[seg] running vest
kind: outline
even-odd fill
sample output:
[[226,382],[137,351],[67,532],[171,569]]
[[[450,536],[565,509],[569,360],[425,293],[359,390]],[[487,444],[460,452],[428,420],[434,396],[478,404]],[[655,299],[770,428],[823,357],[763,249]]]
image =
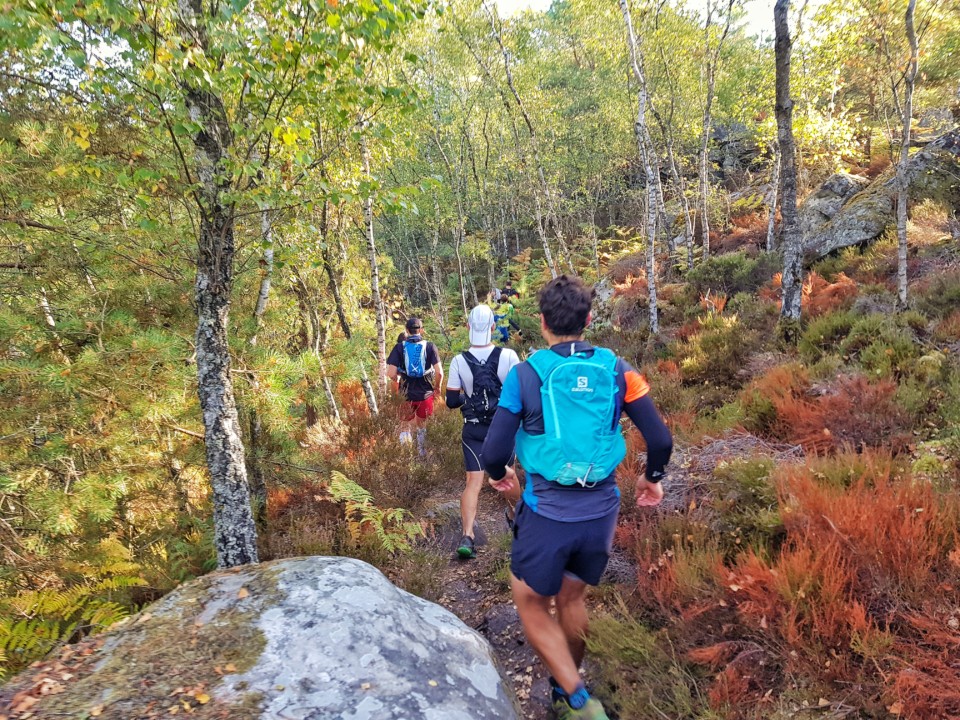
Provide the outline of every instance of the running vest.
[[573,353],[568,358],[548,350],[536,352],[527,361],[539,378],[545,432],[541,435],[531,435],[521,428],[517,435],[516,452],[524,468],[560,485],[592,487],[610,476],[626,455],[626,445],[620,429],[617,414],[618,387],[616,370],[617,356],[606,348],[594,348],[593,354]]
[[429,371],[425,368],[427,349],[427,342],[423,340],[413,341],[408,340],[403,343],[404,373],[407,377],[414,378],[423,378]]
[[478,360],[469,350],[462,353],[462,357],[467,364],[472,375],[472,392],[461,409],[465,420],[474,423],[489,424],[492,420],[498,406],[502,385],[498,372],[499,364],[502,348],[496,346],[485,361]]

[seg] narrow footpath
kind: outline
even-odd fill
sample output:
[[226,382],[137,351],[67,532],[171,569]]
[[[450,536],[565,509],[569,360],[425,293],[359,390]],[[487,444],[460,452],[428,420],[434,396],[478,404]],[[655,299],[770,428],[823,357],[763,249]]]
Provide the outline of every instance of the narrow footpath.
[[504,515],[504,502],[493,492],[486,489],[481,494],[477,523],[478,554],[476,559],[465,561],[456,558],[454,550],[459,537],[459,520],[437,538],[438,548],[450,560],[443,570],[442,593],[437,601],[487,638],[497,655],[503,674],[512,681],[515,692],[524,712],[524,720],[546,720],[555,717],[549,705],[549,688],[544,668],[525,639],[509,590],[509,533]]

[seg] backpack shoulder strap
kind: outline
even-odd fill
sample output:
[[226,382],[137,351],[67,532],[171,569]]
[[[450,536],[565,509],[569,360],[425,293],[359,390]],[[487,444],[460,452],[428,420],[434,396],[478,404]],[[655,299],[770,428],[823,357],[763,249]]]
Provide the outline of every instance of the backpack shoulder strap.
[[496,370],[498,367],[503,348],[497,345],[488,357],[487,362],[492,364]]
[[601,364],[613,371],[616,369],[616,366],[619,359],[617,355],[609,349],[595,346],[593,358]]
[[542,383],[550,373],[554,369],[566,359],[549,349],[543,349],[536,352],[528,358],[526,362],[534,371]]

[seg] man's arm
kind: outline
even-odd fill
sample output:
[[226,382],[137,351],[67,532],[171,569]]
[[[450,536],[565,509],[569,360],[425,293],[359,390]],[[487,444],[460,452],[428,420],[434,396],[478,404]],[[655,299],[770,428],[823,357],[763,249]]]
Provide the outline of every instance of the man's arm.
[[438,394],[442,391],[443,387],[444,374],[442,364],[438,362],[432,366],[435,374],[435,384],[434,389],[436,394]]
[[457,409],[465,404],[465,398],[462,390],[460,373],[457,361],[459,356],[455,356],[451,361],[449,371],[449,377],[445,401],[448,408],[453,409]]
[[660,416],[651,398],[646,394],[624,405],[625,412],[644,437],[647,447],[647,456],[646,479],[651,482],[658,482],[664,474],[665,468],[671,456],[673,446],[672,435]]
[[482,448],[481,457],[485,469],[493,481],[499,481],[505,476],[507,466],[513,455],[516,434],[520,427],[521,415],[508,410],[501,405],[497,410],[492,421]]
[[647,394],[625,405],[625,411],[644,437],[647,447],[647,461],[645,477],[637,479],[636,494],[636,504],[640,507],[652,507],[657,505],[663,500],[664,490],[661,481],[672,452],[672,437],[669,430],[663,422],[652,401]]

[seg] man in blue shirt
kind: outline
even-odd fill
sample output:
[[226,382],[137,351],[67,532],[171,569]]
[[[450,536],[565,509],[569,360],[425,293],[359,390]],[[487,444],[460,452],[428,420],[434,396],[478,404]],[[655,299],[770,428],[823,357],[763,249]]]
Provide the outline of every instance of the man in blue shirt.
[[[551,673],[553,707],[560,719],[606,720],[602,705],[588,694],[580,676],[588,622],[585,600],[587,586],[598,584],[609,558],[621,500],[614,470],[626,452],[618,421],[625,412],[642,434],[648,447],[646,477],[637,479],[637,505],[656,506],[664,496],[660,482],[672,450],[672,438],[650,398],[648,384],[640,374],[608,350],[591,346],[582,337],[589,320],[594,291],[578,278],[561,275],[540,290],[541,332],[549,347],[512,369],[503,385],[498,407],[483,447],[482,460],[495,488],[510,495],[517,493],[517,476],[508,464],[515,449],[528,474],[515,519],[511,563],[512,592],[526,636]],[[551,600],[555,601],[557,617],[550,615]]]

